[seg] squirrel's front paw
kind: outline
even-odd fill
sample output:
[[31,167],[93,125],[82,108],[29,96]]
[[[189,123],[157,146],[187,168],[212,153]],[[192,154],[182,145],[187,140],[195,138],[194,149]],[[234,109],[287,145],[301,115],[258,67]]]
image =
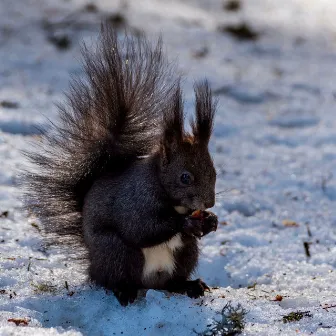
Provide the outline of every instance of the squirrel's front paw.
[[209,233],[217,230],[218,223],[218,219],[216,215],[214,213],[210,212],[206,212],[206,216],[204,218],[202,227],[203,235],[204,236]]
[[190,217],[186,217],[184,223],[183,228],[183,232],[187,234],[187,235],[199,237],[199,238],[203,236],[203,222],[201,219],[197,219]]
[[185,218],[183,229],[186,234],[198,237],[202,237],[213,231],[217,230],[218,223],[218,219],[216,215],[211,212],[203,211],[201,212],[200,212]]

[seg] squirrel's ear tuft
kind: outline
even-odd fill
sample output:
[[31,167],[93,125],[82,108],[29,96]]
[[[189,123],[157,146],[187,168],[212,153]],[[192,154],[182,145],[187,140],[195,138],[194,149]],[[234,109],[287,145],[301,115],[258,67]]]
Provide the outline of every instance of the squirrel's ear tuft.
[[167,159],[169,159],[170,154],[178,150],[179,146],[183,141],[184,131],[184,121],[183,102],[181,90],[179,83],[177,87],[171,98],[171,103],[167,108],[164,115],[162,143],[161,144],[161,148],[163,152]]
[[193,132],[194,137],[197,143],[208,145],[209,140],[212,132],[213,126],[214,117],[216,109],[217,101],[213,101],[211,90],[207,81],[199,82],[194,85],[195,95],[196,105],[195,103],[196,115],[196,120],[193,120],[191,124]]

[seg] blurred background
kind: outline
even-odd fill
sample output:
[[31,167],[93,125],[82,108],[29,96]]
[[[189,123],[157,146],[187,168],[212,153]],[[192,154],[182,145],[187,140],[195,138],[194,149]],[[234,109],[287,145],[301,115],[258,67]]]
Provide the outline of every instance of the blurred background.
[[[195,79],[208,77],[216,94],[223,98],[223,104],[229,109],[249,110],[252,105],[271,116],[275,106],[278,114],[283,112],[289,102],[295,110],[318,110],[333,93],[332,81],[335,74],[334,57],[336,26],[335,20],[336,6],[334,0],[285,0],[280,2],[273,0],[112,0],[90,1],[82,0],[0,0],[0,97],[1,101],[0,126],[2,130],[21,133],[34,133],[32,127],[43,110],[49,117],[54,109],[53,102],[63,98],[58,95],[67,88],[69,76],[81,72],[79,61],[79,44],[83,40],[90,44],[99,30],[100,22],[106,20],[122,33],[125,29],[132,34],[144,34],[150,38],[157,38],[158,34],[163,35],[168,55],[171,59],[178,58],[181,72],[188,74],[187,87]],[[28,118],[16,117],[16,110],[24,107]]]

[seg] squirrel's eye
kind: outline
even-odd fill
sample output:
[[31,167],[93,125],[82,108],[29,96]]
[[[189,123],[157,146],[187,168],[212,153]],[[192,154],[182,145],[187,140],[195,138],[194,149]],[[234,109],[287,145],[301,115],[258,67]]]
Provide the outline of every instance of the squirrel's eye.
[[180,178],[182,184],[186,185],[190,185],[192,182],[192,177],[190,173],[186,172],[182,173],[182,174]]

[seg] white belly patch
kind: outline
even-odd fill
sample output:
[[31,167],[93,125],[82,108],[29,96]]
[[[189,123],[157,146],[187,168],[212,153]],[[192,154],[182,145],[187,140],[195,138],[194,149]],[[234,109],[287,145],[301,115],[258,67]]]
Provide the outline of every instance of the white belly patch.
[[170,274],[174,273],[175,265],[175,261],[173,253],[176,250],[182,247],[183,245],[180,232],[168,241],[158,245],[148,248],[143,248],[142,251],[145,258],[145,264],[143,270],[143,280],[151,276],[151,274],[158,272],[166,272]]

